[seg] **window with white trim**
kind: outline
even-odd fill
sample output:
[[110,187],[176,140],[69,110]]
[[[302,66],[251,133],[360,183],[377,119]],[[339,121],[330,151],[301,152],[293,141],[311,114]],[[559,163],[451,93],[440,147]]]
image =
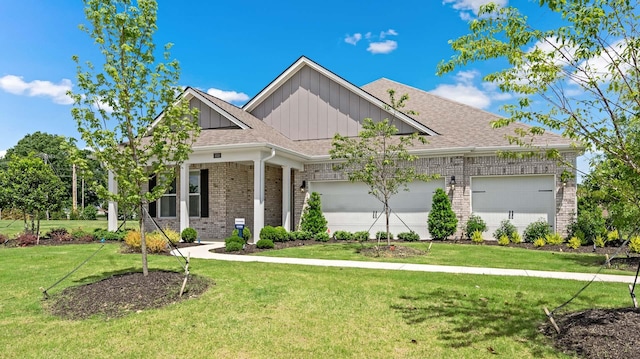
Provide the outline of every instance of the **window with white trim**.
[[201,195],[200,193],[201,189],[200,181],[201,181],[200,171],[199,170],[195,171],[190,171],[189,174],[189,203],[188,201],[189,215],[191,217],[200,217]]
[[177,199],[176,190],[176,179],[174,178],[169,188],[165,194],[161,197],[159,202],[160,204],[160,217],[176,217],[176,203]]

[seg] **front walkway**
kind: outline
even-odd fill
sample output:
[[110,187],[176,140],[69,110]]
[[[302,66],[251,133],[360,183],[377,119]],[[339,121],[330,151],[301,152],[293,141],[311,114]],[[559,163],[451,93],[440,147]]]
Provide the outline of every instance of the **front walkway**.
[[304,265],[334,267],[413,271],[428,272],[466,274],[506,276],[518,276],[586,281],[591,281],[595,277],[595,281],[606,282],[633,283],[635,276],[585,273],[558,272],[516,269],[509,269],[474,267],[416,264],[402,263],[336,260],[290,258],[224,254],[210,252],[210,250],[224,247],[224,242],[208,242],[211,244],[184,248],[180,249],[183,255],[190,254],[191,258],[210,259],[229,261],[271,263]]

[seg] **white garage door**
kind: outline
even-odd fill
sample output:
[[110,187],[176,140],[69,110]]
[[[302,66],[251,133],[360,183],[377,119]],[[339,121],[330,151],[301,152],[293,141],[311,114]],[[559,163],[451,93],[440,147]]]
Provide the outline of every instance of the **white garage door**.
[[[321,193],[322,210],[328,222],[328,226],[332,233],[338,230],[344,230],[352,232],[366,230],[373,225],[370,231],[372,237],[376,232],[385,230],[384,204],[368,193],[368,187],[362,183],[357,183],[345,181],[333,181],[331,182],[312,182],[309,190]],[[401,190],[391,198],[389,206],[393,212],[390,218],[390,230],[396,237],[399,232],[408,232],[409,228],[420,235],[423,239],[428,238],[427,223],[428,213],[431,208],[433,194],[436,188],[444,188],[444,180],[436,180],[428,182],[417,181],[409,185],[409,191]]]
[[555,183],[554,176],[542,175],[541,176],[475,177],[471,178],[472,198],[472,212],[480,216],[487,222],[488,230],[484,235],[486,239],[492,239],[494,232],[502,220],[509,219],[517,228],[519,233],[522,234],[527,225],[542,218],[554,227],[555,222],[555,197],[554,193]]

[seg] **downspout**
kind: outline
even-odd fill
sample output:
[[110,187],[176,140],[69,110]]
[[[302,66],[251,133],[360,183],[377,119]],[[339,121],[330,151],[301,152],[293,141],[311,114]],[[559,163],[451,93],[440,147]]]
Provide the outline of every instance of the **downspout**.
[[264,203],[265,197],[265,184],[266,178],[265,180],[266,167],[266,161],[271,159],[276,156],[276,152],[275,150],[272,146],[271,150],[271,154],[267,157],[261,160],[260,170],[265,172],[260,174],[261,186],[261,202]]

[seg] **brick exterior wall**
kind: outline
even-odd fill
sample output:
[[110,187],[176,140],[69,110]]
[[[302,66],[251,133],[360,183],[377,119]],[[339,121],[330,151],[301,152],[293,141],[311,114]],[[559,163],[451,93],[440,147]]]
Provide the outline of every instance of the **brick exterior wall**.
[[[556,219],[555,227],[559,233],[565,235],[567,226],[576,210],[576,183],[574,178],[563,184],[560,179],[562,172],[566,170],[574,173],[571,167],[560,165],[554,161],[543,159],[511,159],[501,158],[494,155],[485,156],[464,156],[426,157],[418,159],[412,163],[420,172],[432,175],[438,173],[448,186],[451,176],[455,176],[456,180],[455,190],[448,192],[452,202],[452,207],[459,220],[458,232],[453,236],[457,237],[463,235],[461,230],[471,214],[471,191],[470,185],[472,176],[497,176],[543,174],[555,175]],[[304,171],[295,171],[294,178],[294,188],[300,188],[302,181],[310,182],[315,181],[346,180],[345,175],[333,171],[331,163],[306,164]],[[295,214],[296,226],[298,226],[304,203],[306,193],[294,192]],[[566,162],[575,166],[577,154],[573,153],[566,153],[562,155]]]

